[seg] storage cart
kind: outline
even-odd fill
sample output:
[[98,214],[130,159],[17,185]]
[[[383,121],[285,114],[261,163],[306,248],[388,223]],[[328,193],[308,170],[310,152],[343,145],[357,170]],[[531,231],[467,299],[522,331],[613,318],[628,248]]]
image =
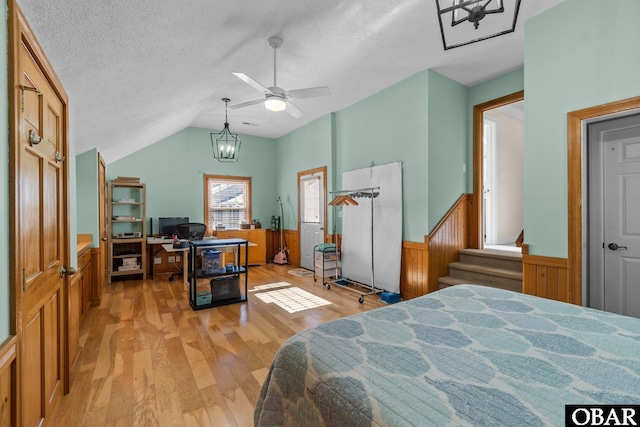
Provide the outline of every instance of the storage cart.
[[314,281],[317,281],[317,277],[321,277],[323,285],[327,285],[326,279],[331,278],[338,279],[340,276],[340,252],[336,245],[332,243],[325,243],[314,246]]

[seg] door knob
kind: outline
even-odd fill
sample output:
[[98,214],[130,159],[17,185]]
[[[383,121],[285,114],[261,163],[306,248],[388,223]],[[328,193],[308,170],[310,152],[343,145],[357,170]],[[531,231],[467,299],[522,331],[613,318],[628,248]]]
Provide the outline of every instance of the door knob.
[[619,246],[619,245],[615,243],[611,243],[607,245],[610,250],[624,249],[629,249],[625,246]]
[[76,273],[77,271],[76,269],[72,267],[68,267],[68,268],[63,265],[59,268],[60,277],[63,278],[68,274],[68,275],[72,275]]

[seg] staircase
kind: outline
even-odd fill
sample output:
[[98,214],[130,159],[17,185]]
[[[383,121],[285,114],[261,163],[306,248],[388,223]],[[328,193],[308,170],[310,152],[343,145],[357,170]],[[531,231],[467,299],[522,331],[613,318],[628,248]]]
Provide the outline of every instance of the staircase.
[[482,250],[476,249],[464,249],[459,251],[460,261],[449,264],[449,276],[438,278],[439,289],[460,284],[478,284],[522,293],[522,255],[517,252],[500,251],[487,249]]

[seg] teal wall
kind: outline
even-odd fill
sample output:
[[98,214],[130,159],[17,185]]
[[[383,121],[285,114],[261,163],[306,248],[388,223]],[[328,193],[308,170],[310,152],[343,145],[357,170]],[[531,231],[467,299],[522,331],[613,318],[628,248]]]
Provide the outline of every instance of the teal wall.
[[76,181],[77,218],[76,225],[78,234],[92,234],[92,246],[98,246],[99,242],[99,228],[98,183],[98,154],[96,149],[93,149],[76,157],[76,174],[83,178]]
[[210,130],[192,127],[186,129],[117,161],[107,165],[107,181],[120,176],[128,176],[139,177],[147,186],[146,218],[153,218],[153,233],[158,233],[157,217],[188,216],[192,222],[204,221],[204,174],[210,174],[252,177],[252,214],[254,219],[258,219],[264,224],[269,224],[271,215],[276,215],[277,174],[278,176],[275,141],[267,138],[239,135],[242,144],[238,163],[219,163],[212,157]]
[[640,39],[640,26],[636,23],[640,12],[640,2],[633,0],[619,0],[611,3],[598,0],[567,0],[557,6],[525,22],[525,89],[526,103],[525,140],[525,220],[526,240],[532,254],[567,258],[567,173],[567,113],[585,108],[640,95],[640,57],[637,46]]
[[[525,22],[525,67],[470,88],[458,84],[432,71],[421,72],[349,107],[321,118],[275,141],[262,138],[244,137],[240,163],[231,165],[215,164],[211,158],[208,130],[190,128],[108,166],[109,175],[135,175],[150,183],[148,217],[187,215],[195,219],[202,218],[202,173],[217,173],[261,177],[254,180],[254,217],[268,223],[270,215],[279,214],[275,199],[280,195],[285,205],[285,228],[297,228],[296,176],[299,171],[326,165],[328,169],[328,190],[341,189],[341,172],[398,161],[403,163],[403,240],[421,242],[461,193],[472,191],[472,112],[475,105],[525,89],[526,93],[525,152],[525,218],[526,240],[533,254],[558,257],[567,257],[567,189],[566,114],[571,111],[638,95],[640,88],[637,72],[640,56],[632,54],[640,37],[640,27],[634,24],[634,17],[640,15],[640,2],[629,0],[607,3],[596,0],[568,0]],[[179,152],[190,153],[190,158],[175,156]],[[575,19],[575,10],[580,10],[580,19]],[[187,186],[198,191],[180,191]]]
[[[0,174],[0,199],[5,202],[1,204],[0,227],[4,236],[10,235],[9,226],[9,189],[8,184],[9,180],[8,157],[9,144],[8,137],[8,42],[7,15],[7,6],[5,1],[3,5],[3,19],[0,19],[0,97],[4,100],[0,104],[0,115],[1,119],[0,130]],[[9,297],[10,293],[9,270],[9,257],[8,238],[0,239],[0,343],[4,342],[10,334],[10,312]]]
[[[298,172],[314,169],[323,166],[327,166],[327,192],[331,191],[332,185],[332,150],[331,146],[332,124],[331,115],[326,115],[280,138],[276,142],[275,147],[277,154],[277,159],[274,166],[277,170],[277,192],[271,203],[275,210],[274,215],[280,215],[279,206],[276,202],[276,198],[280,196],[283,203],[284,217],[283,228],[288,229],[298,229],[298,199],[297,186]],[[329,234],[332,229],[332,219],[331,210],[327,209],[327,225]],[[265,217],[268,225],[270,218]]]
[[468,129],[467,124],[470,117],[467,112],[469,89],[465,86],[434,72],[429,72],[429,92],[428,161],[428,233],[432,230],[461,195],[467,192],[467,172],[470,168],[466,167],[468,152]]
[[[466,125],[469,93],[468,88],[432,71],[425,71],[415,75],[343,110],[320,118],[276,140],[243,136],[240,160],[237,164],[216,163],[211,156],[209,130],[189,128],[107,166],[108,180],[118,176],[137,176],[147,183],[147,217],[188,216],[193,220],[201,221],[204,212],[202,174],[207,173],[253,176],[253,216],[268,225],[271,215],[280,215],[276,198],[282,197],[284,212],[284,229],[298,229],[297,172],[327,166],[327,190],[341,189],[341,175],[346,171],[400,161],[403,166],[403,240],[421,242],[461,194],[467,191],[467,179],[463,169],[468,156],[468,130]],[[327,210],[327,233],[334,233],[333,207]],[[335,221],[338,233],[342,221],[337,217]]]
[[395,162],[402,162],[403,174],[403,240],[422,242],[429,230],[427,225],[428,211],[428,94],[430,72],[426,71],[412,76],[345,109],[335,113],[336,165],[337,180],[336,187],[341,189],[341,172],[368,167],[373,163],[379,165]]

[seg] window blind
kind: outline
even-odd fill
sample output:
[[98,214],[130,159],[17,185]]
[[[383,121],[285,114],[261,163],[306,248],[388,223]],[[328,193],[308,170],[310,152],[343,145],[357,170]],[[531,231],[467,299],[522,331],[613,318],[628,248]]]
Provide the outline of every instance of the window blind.
[[240,228],[241,223],[250,221],[249,191],[249,186],[250,178],[230,179],[219,177],[211,177],[207,179],[207,215],[208,227],[213,230],[219,228],[218,225],[222,224],[225,228],[234,229]]

